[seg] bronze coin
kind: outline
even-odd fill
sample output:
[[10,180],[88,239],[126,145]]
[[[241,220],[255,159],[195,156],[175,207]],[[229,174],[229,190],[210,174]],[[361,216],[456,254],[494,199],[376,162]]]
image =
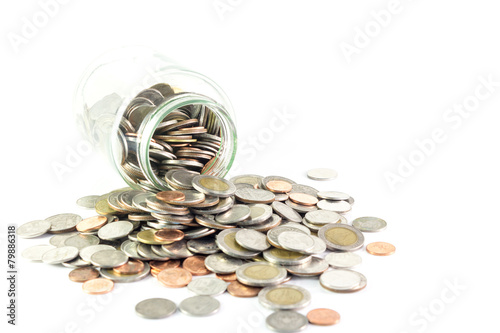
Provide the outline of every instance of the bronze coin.
[[156,194],[157,199],[168,203],[172,202],[183,201],[185,200],[185,194],[179,191],[164,191]]
[[161,271],[157,276],[158,281],[163,285],[170,288],[180,288],[186,286],[192,279],[192,274],[185,269],[181,268],[169,268]]
[[261,287],[255,287],[244,285],[237,281],[233,281],[228,285],[227,290],[232,296],[239,297],[253,297],[257,296],[262,289]]
[[152,270],[162,271],[162,270],[170,268],[176,268],[180,266],[181,262],[180,260],[176,259],[171,259],[173,260],[161,261],[150,261],[149,264]]
[[154,236],[158,241],[163,242],[167,241],[169,242],[173,242],[181,240],[184,238],[184,234],[185,233],[180,230],[172,229],[168,229],[164,228],[166,229],[161,229],[155,232]]
[[340,315],[336,311],[329,309],[321,308],[311,310],[307,315],[307,318],[311,324],[323,326],[330,326],[336,324],[340,321]]
[[279,180],[272,180],[266,183],[266,187],[272,192],[277,193],[286,193],[291,191],[292,190],[292,186],[293,185],[288,182]]
[[289,195],[289,199],[294,202],[301,205],[309,206],[313,206],[317,204],[319,200],[315,197],[311,195],[303,193],[290,193]]
[[103,226],[107,223],[108,219],[106,216],[99,215],[93,217],[87,218],[81,221],[77,224],[76,229],[81,232],[86,232],[93,231],[97,230]]
[[193,256],[185,259],[183,263],[183,268],[189,271],[191,274],[196,276],[205,275],[212,273],[211,271],[207,269],[204,263],[206,257],[202,256]]
[[217,272],[216,277],[224,281],[229,282],[235,281],[237,280],[236,275],[235,273],[223,274],[218,273]]
[[375,243],[371,243],[366,246],[366,251],[371,254],[373,255],[380,256],[386,256],[394,254],[396,249],[395,246],[389,243],[383,242],[373,242]]
[[69,278],[71,281],[78,282],[86,282],[86,281],[98,278],[100,274],[97,270],[91,267],[82,267],[74,269],[69,273]]
[[83,282],[82,288],[85,293],[93,295],[98,295],[105,294],[111,291],[113,291],[112,290],[114,286],[114,282],[108,279],[102,278],[98,278],[90,280],[89,280],[84,283]]
[[143,271],[145,266],[143,262],[139,260],[135,259],[128,259],[130,260],[126,263],[120,266],[116,267],[113,268],[113,271],[119,274],[126,275],[137,274]]

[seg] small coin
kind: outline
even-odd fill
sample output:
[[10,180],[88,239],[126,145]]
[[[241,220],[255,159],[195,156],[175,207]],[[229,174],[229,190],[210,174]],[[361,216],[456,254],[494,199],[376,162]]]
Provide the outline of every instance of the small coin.
[[193,178],[192,183],[193,187],[197,190],[205,194],[220,197],[230,197],[235,193],[236,189],[235,185],[229,181],[218,177],[206,175],[200,175]]
[[98,234],[99,238],[106,240],[112,240],[119,239],[125,237],[133,231],[134,227],[132,223],[128,221],[119,221],[111,223],[105,225],[99,229]]
[[293,184],[290,193],[301,193],[308,194],[312,196],[317,197],[318,190],[312,187],[307,185],[297,184]]
[[271,205],[274,212],[283,218],[290,221],[295,222],[301,222],[302,218],[299,213],[298,213],[293,209],[285,204],[284,203],[275,201]]
[[98,230],[108,222],[108,218],[105,216],[99,215],[97,216],[96,216],[84,219],[77,224],[76,229],[81,232],[88,232]]
[[329,326],[337,324],[340,320],[340,316],[339,313],[333,310],[325,308],[317,308],[319,309],[314,309],[308,312],[307,317],[310,323],[314,325],[325,326]]
[[155,270],[159,272],[165,269],[171,268],[175,268],[180,267],[182,261],[175,259],[172,260],[164,261],[150,261],[149,263],[151,267],[152,270]]
[[322,210],[326,210],[335,212],[340,213],[344,213],[350,211],[352,207],[351,206],[347,201],[337,201],[325,200],[321,200],[317,203],[317,207]]
[[199,192],[195,190],[181,190],[185,197],[184,200],[173,201],[169,203],[174,205],[188,206],[192,206],[197,205],[201,203],[205,200],[205,194]]
[[103,268],[112,268],[120,266],[125,264],[128,260],[128,256],[124,252],[117,250],[102,250],[91,255],[90,262],[95,266]]
[[306,252],[310,250],[314,247],[315,242],[313,238],[300,230],[295,231],[284,231],[278,235],[278,242],[282,248],[290,251],[301,252]]
[[55,249],[55,247],[51,245],[35,245],[24,250],[21,254],[23,258],[34,261],[41,261],[43,256],[46,252],[50,250]]
[[28,222],[22,225],[17,228],[16,233],[19,237],[24,238],[32,238],[40,236],[48,232],[51,228],[51,224],[49,221],[43,220],[37,220],[29,222]]
[[80,257],[85,261],[90,262],[91,258],[92,255],[97,252],[105,250],[117,250],[112,246],[104,244],[97,244],[99,245],[95,245],[89,246],[80,250]]
[[386,256],[394,254],[396,250],[395,246],[389,243],[383,242],[375,242],[368,244],[366,247],[366,251],[371,254],[373,255],[380,256]]
[[63,262],[62,265],[63,266],[70,268],[74,268],[85,267],[91,266],[91,263],[83,260],[82,259],[77,257],[77,258],[67,262]]
[[139,260],[135,259],[129,259],[125,264],[113,268],[114,271],[119,274],[126,275],[137,274],[143,271],[145,266],[143,262]]
[[95,245],[99,244],[100,240],[99,238],[93,235],[90,235],[78,234],[64,240],[63,244],[65,245],[63,246],[72,246],[77,248],[81,250],[89,246]]
[[220,302],[214,298],[210,296],[195,296],[186,299],[182,301],[179,305],[179,310],[183,313],[192,316],[207,316],[215,313],[219,310],[220,306]]
[[229,256],[223,253],[216,253],[218,254],[213,254],[206,257],[204,262],[206,267],[211,271],[215,273],[224,274],[228,274],[233,273],[243,264],[243,260]]
[[113,269],[109,269],[101,268],[100,271],[102,277],[106,278],[115,282],[124,283],[128,283],[138,281],[146,277],[150,274],[150,268],[149,264],[145,262],[143,270],[137,273],[133,274],[121,274],[117,272]]
[[135,306],[135,311],[138,316],[149,319],[160,319],[165,318],[173,314],[177,309],[177,307],[175,303],[167,299],[161,298],[152,298],[141,301]]
[[266,319],[266,326],[271,330],[282,333],[289,333],[302,331],[306,329],[308,322],[307,318],[303,315],[297,312],[293,311],[282,310],[280,311],[276,311],[269,315]]
[[78,282],[86,282],[86,281],[98,278],[100,274],[97,270],[91,267],[81,267],[73,270],[69,273],[69,278],[71,281]]
[[310,229],[303,225],[299,223],[295,222],[285,222],[280,225],[281,226],[283,226],[295,228],[309,235],[311,234],[311,233]]
[[185,259],[183,263],[183,268],[190,272],[193,276],[198,276],[210,274],[211,272],[205,265],[205,257],[196,255]]
[[329,271],[324,272],[320,277],[320,285],[326,289],[336,292],[353,292],[358,291],[362,289],[366,286],[367,282],[366,277],[362,274],[358,272],[346,269],[334,269]]
[[100,197],[101,196],[95,195],[89,195],[91,196],[86,196],[78,199],[76,202],[77,205],[84,208],[90,209],[94,209],[97,201]]
[[227,290],[230,295],[237,297],[256,297],[262,289],[262,287],[256,287],[248,286],[243,284],[238,281],[233,281],[227,286]]
[[312,256],[297,252],[276,248],[271,248],[271,249],[264,251],[263,254],[264,259],[274,264],[281,265],[298,265],[303,264],[309,262],[312,258]]
[[238,280],[236,279],[236,275],[235,273],[231,273],[227,274],[216,273],[215,276],[220,279],[227,282],[232,282]]
[[243,247],[251,251],[256,251],[261,252],[267,250],[271,245],[268,243],[266,235],[260,232],[254,230],[248,229],[241,229],[236,233],[235,238],[236,242]]
[[271,217],[273,212],[272,208],[270,206],[266,204],[253,204],[248,206],[250,209],[250,221],[246,220],[239,223],[240,226],[255,225],[263,223],[265,221]]
[[233,229],[222,230],[216,237],[217,244],[221,250],[223,252],[230,256],[242,259],[250,259],[258,255],[260,253],[257,251],[251,251],[243,247],[237,243],[235,238],[238,231],[239,230]]
[[175,204],[180,201],[184,201],[185,199],[185,195],[183,192],[177,191],[164,191],[156,194],[156,198],[167,203],[171,203]]
[[73,232],[65,233],[61,234],[57,234],[53,236],[49,239],[49,243],[54,246],[57,247],[59,247],[64,246],[64,242],[66,239],[78,234],[79,233],[75,231]]
[[169,268],[161,271],[157,276],[158,281],[163,285],[170,288],[180,288],[186,286],[192,279],[192,274],[184,268]]
[[42,262],[50,264],[57,264],[70,261],[74,259],[78,256],[79,251],[76,247],[68,246],[57,247],[46,252],[42,256]]
[[351,252],[333,252],[325,256],[325,261],[331,266],[335,268],[350,268],[358,265],[362,263],[362,258],[358,254]]
[[352,226],[358,229],[363,232],[378,232],[386,229],[387,225],[386,221],[376,217],[359,217],[361,218],[357,218],[352,222]]
[[267,287],[261,290],[258,295],[260,304],[265,307],[272,310],[297,310],[305,307],[311,303],[311,295],[309,291],[301,287],[293,285],[279,285]]
[[363,246],[364,241],[364,237],[362,233],[357,229],[351,226],[343,224],[327,224],[319,229],[318,233],[318,237],[322,239],[330,250],[351,251],[357,250]]
[[318,211],[309,212],[305,214],[305,219],[310,223],[315,224],[322,225],[330,223],[339,223],[341,216],[337,213],[332,211],[324,210],[316,210]]
[[239,282],[251,286],[263,287],[275,285],[282,283],[287,277],[287,271],[282,267],[273,265],[273,264],[263,261],[265,262],[253,262],[245,264],[239,267],[236,271],[236,275]]
[[315,168],[317,169],[312,169],[307,172],[308,179],[309,178],[315,180],[332,180],[337,178],[338,174],[335,170],[327,168]]
[[305,213],[318,210],[319,209],[315,206],[310,206],[300,205],[288,199],[288,200],[285,201],[285,204],[296,211],[300,213]]
[[55,215],[45,219],[47,221],[51,223],[51,227],[49,232],[54,233],[59,233],[71,231],[75,229],[77,224],[83,219],[79,215],[68,213],[64,213],[66,214],[61,214]]
[[235,197],[240,201],[246,203],[260,203],[265,204],[270,203],[274,201],[275,197],[274,193],[266,190],[261,189],[245,188],[238,188],[235,193]]
[[192,252],[194,253],[205,254],[212,254],[216,253],[220,251],[215,241],[215,238],[211,237],[202,237],[204,238],[192,239],[187,242],[187,249]]
[[281,233],[287,231],[304,232],[302,233],[307,234],[307,232],[306,232],[301,229],[285,226],[279,226],[268,231],[267,234],[267,238],[270,244],[274,246],[274,247],[281,248],[278,238]]
[[204,277],[202,278],[194,279],[188,284],[187,288],[191,291],[197,295],[216,296],[221,294],[225,292],[228,284],[224,281],[215,277]]
[[108,293],[113,290],[114,285],[113,281],[103,278],[98,278],[90,280],[89,280],[83,283],[82,288],[85,293],[93,295],[99,295]]
[[281,180],[270,180],[265,184],[267,189],[275,193],[287,193],[291,191],[292,189],[292,184],[288,182]]
[[300,193],[290,193],[289,198],[292,201],[298,204],[308,206],[313,206],[317,204],[318,203],[318,199],[314,196],[308,194]]
[[181,240],[184,238],[184,234],[185,233],[180,230],[170,229],[160,229],[154,233],[155,238],[157,238],[160,242],[165,241],[169,242],[173,242]]
[[329,268],[329,264],[323,259],[315,257],[311,257],[313,258],[308,262],[300,265],[296,265],[286,266],[287,271],[292,274],[299,276],[312,276],[321,274]]
[[343,200],[347,200],[351,197],[347,194],[342,192],[332,191],[321,191],[317,193],[317,196],[322,199],[332,200],[336,201]]
[[215,218],[215,221],[222,224],[234,224],[245,220],[250,217],[251,211],[250,207],[246,205],[240,204],[235,204],[230,209],[223,213],[218,214]]
[[255,189],[259,188],[260,185],[263,178],[262,176],[254,175],[241,175],[231,178],[230,181],[234,184],[247,184],[251,185]]

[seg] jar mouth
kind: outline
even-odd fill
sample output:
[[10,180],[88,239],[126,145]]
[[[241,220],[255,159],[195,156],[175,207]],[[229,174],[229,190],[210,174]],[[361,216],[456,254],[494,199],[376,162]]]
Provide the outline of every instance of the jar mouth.
[[[173,190],[155,171],[151,163],[150,156],[150,143],[154,135],[157,128],[168,115],[175,110],[189,106],[198,106],[207,108],[215,115],[218,122],[219,122],[221,143],[220,147],[214,157],[206,163],[201,172],[203,174],[208,174],[220,177],[224,177],[232,166],[236,153],[237,139],[236,128],[231,116],[227,109],[222,105],[207,96],[195,93],[183,92],[171,96],[167,98],[145,117],[141,125],[137,131],[137,137],[140,138],[137,145],[137,159],[139,166],[147,180],[147,183],[139,183],[130,177],[121,166],[122,152],[120,140],[112,140],[112,149],[111,154],[118,172],[131,187],[138,189],[146,189],[152,191]],[[112,133],[118,134],[119,128],[117,123]]]

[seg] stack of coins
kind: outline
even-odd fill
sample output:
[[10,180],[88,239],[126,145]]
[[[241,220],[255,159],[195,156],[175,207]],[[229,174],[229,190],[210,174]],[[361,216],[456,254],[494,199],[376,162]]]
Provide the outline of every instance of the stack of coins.
[[[338,323],[338,312],[326,309],[312,310],[307,318],[295,311],[308,306],[312,298],[308,290],[285,282],[298,278],[316,276],[324,289],[334,292],[355,292],[367,287],[367,277],[351,268],[361,263],[361,257],[353,252],[364,247],[364,233],[384,230],[388,223],[376,217],[360,217],[349,223],[342,213],[350,210],[354,200],[348,194],[332,191],[320,192],[310,186],[298,184],[287,178],[278,176],[261,177],[256,175],[242,175],[229,180],[207,175],[191,170],[179,168],[168,171],[165,176],[171,191],[151,192],[124,188],[99,196],[91,196],[79,199],[77,203],[83,207],[93,207],[100,215],[84,219],[74,214],[62,214],[24,224],[17,230],[19,237],[32,238],[48,233],[56,234],[50,239],[50,245],[37,245],[22,252],[25,258],[75,268],[69,274],[70,280],[83,283],[84,291],[95,295],[111,291],[114,283],[137,281],[153,275],[162,287],[173,288],[186,287],[198,296],[186,299],[178,305],[181,312],[196,316],[205,316],[217,312],[220,305],[215,297],[225,292],[237,297],[258,297],[261,306],[277,311],[267,318],[267,325],[274,330],[302,330],[309,322],[321,325]],[[137,304],[136,313],[147,318],[163,318],[175,312],[177,306],[169,300],[154,298]],[[388,243],[377,242],[368,245],[367,252],[374,255],[390,255],[396,249]],[[160,311],[157,304],[168,304]],[[322,209],[320,202],[326,202]]]

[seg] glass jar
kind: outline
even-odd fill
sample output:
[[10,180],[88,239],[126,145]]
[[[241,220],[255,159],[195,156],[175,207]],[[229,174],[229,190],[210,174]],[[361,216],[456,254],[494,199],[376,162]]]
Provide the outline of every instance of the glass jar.
[[76,92],[74,102],[74,110],[78,126],[93,146],[104,153],[124,180],[133,188],[154,191],[173,189],[165,180],[166,172],[179,168],[183,168],[204,174],[224,177],[231,167],[236,153],[237,139],[233,108],[227,96],[217,84],[206,76],[183,67],[161,54],[151,49],[142,47],[128,47],[105,53],[90,65],[81,79]]

